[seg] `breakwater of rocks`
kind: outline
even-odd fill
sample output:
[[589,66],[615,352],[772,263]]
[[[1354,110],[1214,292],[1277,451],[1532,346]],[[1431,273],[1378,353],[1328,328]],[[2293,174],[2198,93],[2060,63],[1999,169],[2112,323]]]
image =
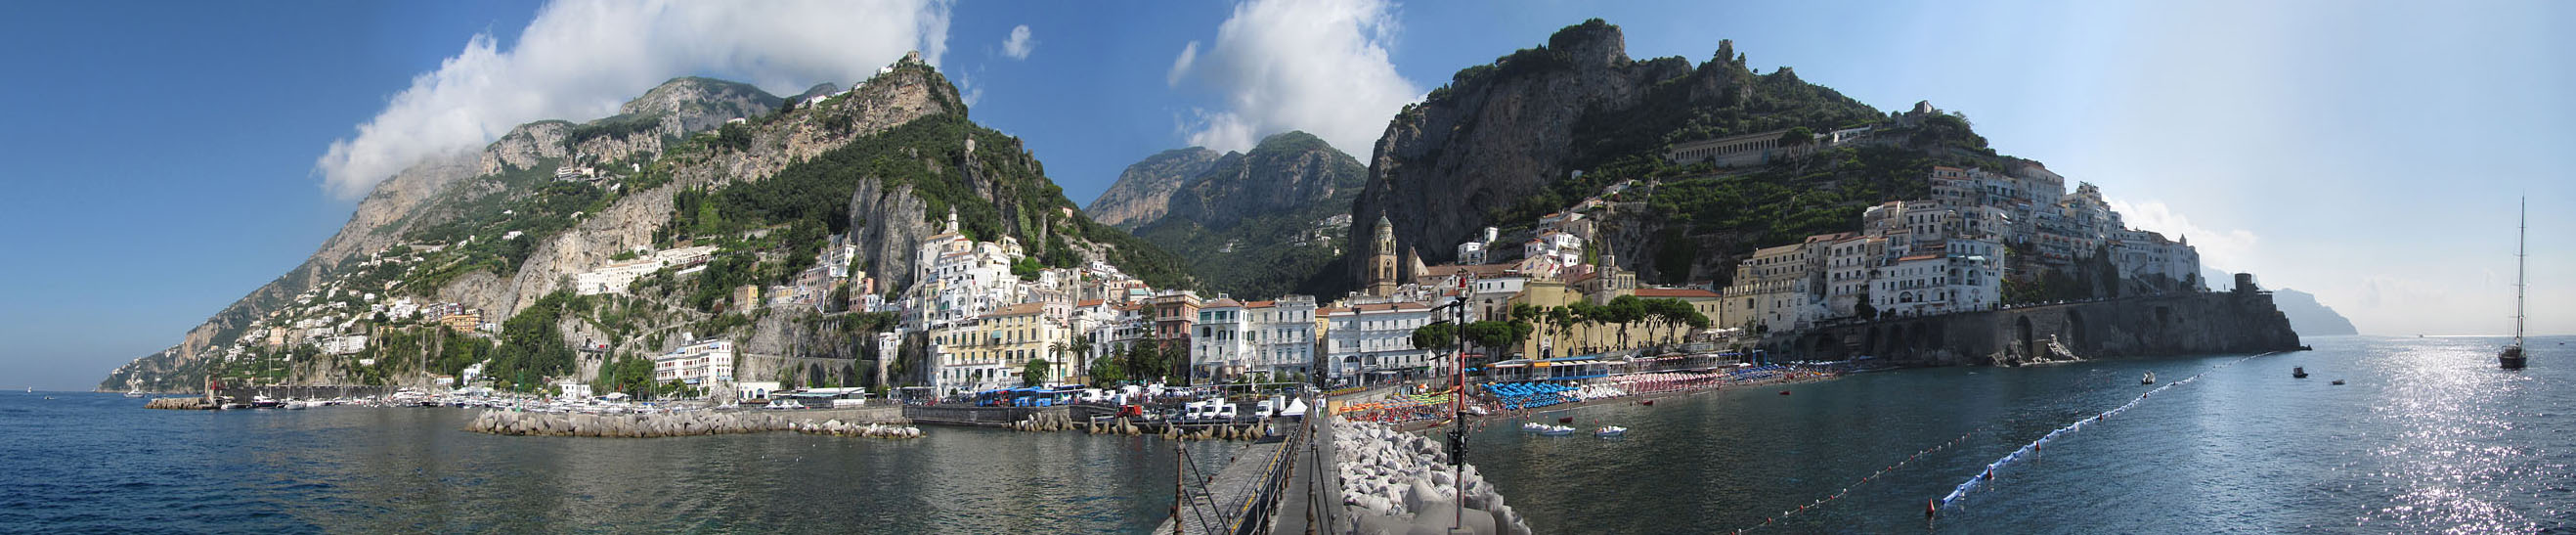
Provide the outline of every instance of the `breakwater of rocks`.
[[765,414],[730,412],[692,412],[614,415],[571,413],[545,413],[499,410],[487,410],[475,417],[465,428],[469,431],[503,435],[644,438],[792,431],[804,433],[877,438],[919,438],[922,434],[918,427],[896,424],[844,422],[836,419],[818,422]]
[[144,408],[151,409],[194,410],[207,410],[218,409],[217,405],[199,397],[174,397],[170,398],[156,398],[148,401]]
[[1029,431],[1081,430],[1093,435],[1119,435],[1138,436],[1151,434],[1172,440],[1254,440],[1265,436],[1268,422],[1238,425],[1224,424],[1192,425],[1175,425],[1159,422],[1150,422],[1140,425],[1127,418],[1119,418],[1114,420],[1086,423],[1075,423],[1068,421],[1026,421],[1013,424],[1014,429]]
[[1332,436],[1343,501],[1352,525],[1339,526],[1347,533],[1439,533],[1448,529],[1462,506],[1465,526],[1474,533],[1531,534],[1524,518],[1504,502],[1504,498],[1471,464],[1463,467],[1463,477],[1454,476],[1445,450],[1439,442],[1421,435],[1398,432],[1380,423],[1335,421]]

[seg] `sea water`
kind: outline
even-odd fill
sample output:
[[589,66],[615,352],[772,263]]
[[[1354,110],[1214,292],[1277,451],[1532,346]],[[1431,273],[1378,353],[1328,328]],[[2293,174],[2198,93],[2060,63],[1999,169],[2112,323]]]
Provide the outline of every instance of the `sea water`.
[[[1542,437],[1519,432],[1517,421],[1497,422],[1476,433],[1469,461],[1479,466],[1540,533],[1832,532],[2081,533],[2520,533],[2576,529],[2576,350],[2576,337],[2533,338],[2530,370],[2500,371],[2493,357],[2503,338],[2326,337],[2307,340],[2317,350],[2264,356],[2222,367],[2247,355],[2118,359],[2013,368],[1963,367],[1866,373],[1812,384],[1744,388],[1660,401],[1654,406],[1604,405],[1538,417],[1574,416],[1583,429],[1609,424],[1630,428],[1624,438]],[[2127,411],[2061,435],[1927,521],[1925,507],[1999,459],[2053,431],[2132,401],[2156,386],[2139,384],[2149,370],[2164,384],[2207,372],[2197,381],[2156,394]],[[2304,367],[2312,376],[2294,380],[2292,367]]]

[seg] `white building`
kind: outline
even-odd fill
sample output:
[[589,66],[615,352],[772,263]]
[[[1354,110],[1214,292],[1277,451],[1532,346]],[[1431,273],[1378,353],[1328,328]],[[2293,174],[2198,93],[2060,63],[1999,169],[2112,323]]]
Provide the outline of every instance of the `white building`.
[[1829,251],[1831,241],[1821,236],[1801,243],[1758,249],[1752,257],[1740,262],[1733,281],[1721,292],[1725,299],[1724,316],[1730,322],[1741,320],[1751,327],[1779,331],[1805,327],[1830,315],[1821,288],[1824,278],[1823,261],[1810,260]]
[[1946,254],[1926,254],[1903,257],[1881,272],[1871,293],[1872,304],[1884,314],[1899,316],[1920,316],[1990,309],[2001,302],[2000,288],[2001,278],[1999,257],[1993,256],[2002,250],[1998,243],[1979,240],[1952,240],[1945,249]]
[[1848,316],[1856,314],[1858,305],[1870,293],[1870,277],[1886,262],[1888,240],[1882,236],[1859,235],[1846,237],[1823,246],[1826,272],[1824,284],[1827,305],[1834,316]]
[[1419,303],[1400,302],[1356,305],[1348,308],[1321,308],[1327,323],[1325,352],[1335,378],[1356,378],[1374,372],[1398,373],[1427,371],[1432,364],[1430,352],[1412,346],[1410,338],[1413,330],[1431,322],[1431,311],[1428,306]]
[[1294,373],[1312,373],[1315,359],[1317,308],[1316,298],[1301,295],[1286,295],[1276,300],[1247,303],[1246,311],[1249,319],[1245,332],[1252,355],[1248,364],[1255,371],[1267,371],[1276,376]]
[[1461,244],[1457,247],[1457,262],[1461,264],[1475,265],[1488,263],[1490,259],[1489,248],[1499,239],[1499,229],[1495,227],[1484,227],[1477,238]]
[[1203,303],[1191,328],[1190,364],[1193,377],[1204,379],[1220,379],[1233,377],[1251,371],[1249,362],[1252,352],[1248,339],[1248,320],[1245,316],[1248,307],[1242,302],[1220,295],[1217,299]]
[[1524,243],[1524,259],[1548,259],[1558,266],[1571,266],[1583,264],[1584,239],[1569,232],[1557,231],[1547,231]]
[[656,383],[678,381],[684,384],[702,386],[731,383],[734,377],[735,353],[730,340],[720,339],[692,341],[670,352],[655,357]]
[[350,335],[325,338],[321,344],[321,348],[324,353],[335,355],[343,355],[359,353],[365,349],[369,338],[364,335]]
[[625,294],[634,281],[644,276],[667,268],[697,266],[706,263],[717,249],[713,246],[698,246],[660,251],[635,259],[617,263],[574,275],[574,289],[578,295]]
[[2195,291],[2207,285],[2206,281],[2199,281],[2199,256],[2194,248],[2188,245],[2187,238],[2179,242],[2168,240],[2159,233],[2139,230],[2123,230],[2113,234],[2109,244],[2112,262],[2123,279],[2139,280],[2165,288],[2172,289],[2188,285]]

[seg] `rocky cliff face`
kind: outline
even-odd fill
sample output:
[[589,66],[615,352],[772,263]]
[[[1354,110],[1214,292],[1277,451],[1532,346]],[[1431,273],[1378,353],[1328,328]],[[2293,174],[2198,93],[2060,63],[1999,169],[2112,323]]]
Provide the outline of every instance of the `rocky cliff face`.
[[124,391],[130,389],[167,390],[199,387],[193,379],[178,379],[203,366],[198,356],[235,338],[262,316],[292,300],[296,295],[337,274],[348,261],[399,242],[401,233],[424,220],[416,214],[453,184],[477,174],[477,162],[485,153],[463,151],[429,158],[379,183],[357,206],[350,220],[301,264],[212,315],[206,322],[189,330],[176,345],[139,358],[112,371],[99,387],[103,391]]
[[2274,291],[2275,301],[2290,323],[2301,334],[2312,336],[2358,335],[2357,328],[2346,318],[2333,309],[2320,302],[2315,295],[2287,288]]
[[[349,221],[300,266],[232,304],[186,334],[180,343],[122,366],[101,383],[102,390],[194,388],[194,380],[177,378],[203,367],[199,356],[236,338],[254,321],[288,303],[295,296],[341,273],[349,262],[403,241],[407,232],[441,223],[461,215],[446,204],[495,191],[492,186],[467,179],[544,165],[577,154],[595,155],[605,162],[659,153],[664,138],[699,131],[738,116],[769,112],[778,99],[742,84],[685,77],[671,82],[620,108],[625,114],[583,125],[551,120],[521,125],[480,151],[461,151],[424,160],[382,182],[358,205]],[[490,275],[468,275],[448,284],[441,292],[458,301],[489,309],[514,310],[524,288]],[[606,212],[624,218],[593,218],[594,228],[620,223],[632,224],[648,219],[637,214],[651,209],[650,205]],[[652,127],[630,131],[603,128],[619,118],[650,121]],[[600,132],[568,147],[584,126]],[[607,239],[601,248],[632,241],[623,234]],[[668,192],[661,192],[662,210],[668,211]],[[562,257],[561,251],[549,251],[549,256]],[[658,224],[662,214],[648,218]]]
[[685,77],[668,81],[620,107],[620,116],[656,118],[660,137],[679,137],[689,133],[710,130],[731,119],[766,114],[783,104],[784,100],[748,84],[700,77]]
[[[1558,31],[1547,47],[1514,54],[1492,66],[1467,69],[1423,103],[1407,107],[1393,119],[1373,149],[1369,178],[1352,209],[1354,222],[1373,222],[1383,215],[1393,224],[1398,248],[1417,250],[1427,264],[1450,261],[1454,245],[1487,223],[1488,214],[1541,191],[1550,183],[1567,177],[1588,154],[1575,132],[1588,117],[1637,108],[1654,85],[1694,74],[1688,62],[1675,57],[1639,62],[1627,57],[1619,28],[1595,21]],[[1376,255],[1370,224],[1356,224],[1350,230],[1350,259]],[[1724,70],[1708,69],[1704,83],[1724,86]]]
[[[483,310],[485,321],[505,323],[563,289],[573,274],[607,265],[621,252],[689,239],[675,224],[682,197],[702,204],[716,195],[729,199],[728,215],[757,223],[718,227],[718,242],[792,226],[805,229],[839,210],[812,210],[814,191],[834,191],[822,206],[847,205],[848,219],[828,223],[835,233],[846,227],[859,244],[858,269],[890,278],[887,289],[904,288],[919,242],[932,233],[931,212],[965,211],[970,233],[989,239],[1011,235],[1050,264],[1069,265],[1101,259],[1166,285],[1178,279],[1176,262],[1152,246],[1086,219],[1043,174],[1042,165],[1013,137],[972,124],[953,85],[913,55],[849,91],[789,113],[770,114],[777,99],[736,84],[697,79],[678,79],[626,106],[618,116],[582,124],[548,121],[521,126],[483,150],[428,163],[384,183],[315,259],[192,333],[189,343],[139,360],[102,382],[102,388],[190,389],[206,367],[204,358],[308,288],[387,288],[416,279],[424,284],[391,291]],[[569,301],[582,309],[560,318],[555,329],[567,343],[601,342],[620,354],[651,354],[678,344],[682,330],[744,341],[747,377],[833,361],[847,371],[855,334],[799,324],[817,311],[792,307],[711,314],[667,285],[700,286],[690,279],[667,282],[655,293]],[[446,249],[377,271],[358,287],[332,268],[398,243],[443,243]],[[728,249],[723,254],[746,267],[810,256],[815,244]],[[611,177],[587,184],[552,181],[553,167],[567,162],[616,165]],[[287,381],[351,381],[355,357],[294,374]],[[574,379],[591,380],[610,362],[606,354],[585,351],[567,370]],[[367,324],[363,318],[320,309],[325,298],[300,306],[292,317]],[[418,383],[426,369],[360,369],[393,382]],[[727,125],[730,114],[758,114],[757,120]]]
[[915,193],[912,185],[902,184],[889,187],[880,181],[866,181],[859,184],[850,201],[852,240],[859,250],[867,252],[854,259],[852,268],[876,276],[891,288],[908,287],[911,283],[920,243],[941,230],[921,215],[930,211],[927,202]]
[[1292,131],[1267,138],[1249,153],[1225,155],[1206,172],[1172,194],[1167,217],[1187,219],[1213,230],[1227,230],[1246,220],[1281,213],[1305,213],[1321,206],[1326,214],[1347,213],[1348,202],[1366,180],[1365,169],[1356,160],[1310,134]]
[[1213,168],[1223,155],[1202,147],[1191,147],[1160,152],[1126,168],[1115,183],[1084,209],[1099,222],[1130,230],[1161,219],[1167,211],[1171,197],[1184,185]]
[[[520,311],[557,288],[573,274],[606,265],[616,253],[653,245],[653,233],[669,220],[676,191],[763,180],[794,163],[923,116],[949,112],[957,98],[951,86],[929,77],[927,69],[904,69],[879,77],[847,97],[829,100],[812,112],[753,129],[746,149],[687,155],[672,164],[673,183],[628,195],[570,230],[546,239],[505,286],[494,290],[464,279],[451,289],[460,302],[482,304],[489,310]],[[684,86],[679,91],[658,89],[637,102],[661,98],[648,107],[630,103],[623,110],[676,113],[706,109],[766,112],[758,100],[735,96],[712,106],[677,103],[669,98],[735,94],[707,89],[731,87],[686,77],[672,83]],[[723,124],[721,118],[710,123],[693,119],[681,124]],[[590,143],[608,143],[616,140],[603,138]]]
[[2133,357],[2290,351],[2302,348],[2299,334],[2273,302],[2272,295],[2254,292],[2190,292],[2147,297],[1850,323],[1789,332],[1773,332],[1762,338],[1762,348],[1779,358],[1831,360],[1870,356],[1910,365],[2019,365],[2053,361]]
[[[1215,159],[1202,173],[1188,178],[1170,194],[1163,214],[1138,224],[1135,234],[1188,260],[1192,275],[1202,283],[1205,291],[1249,297],[1266,297],[1292,292],[1318,293],[1327,290],[1317,278],[1337,255],[1336,240],[1321,238],[1323,220],[1348,213],[1351,201],[1366,180],[1366,169],[1355,159],[1310,134],[1294,131],[1268,137],[1248,153],[1229,153]],[[1157,163],[1152,158],[1130,169]]]
[[566,121],[542,121],[519,126],[503,136],[481,153],[479,175],[495,175],[514,169],[530,169],[540,164],[546,159],[562,159],[569,155],[565,141],[574,125]]

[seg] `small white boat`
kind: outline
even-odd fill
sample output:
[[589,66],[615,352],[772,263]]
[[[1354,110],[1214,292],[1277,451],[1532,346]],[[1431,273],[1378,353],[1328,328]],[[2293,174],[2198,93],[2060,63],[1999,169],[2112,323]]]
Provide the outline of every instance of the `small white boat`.
[[134,389],[124,394],[124,397],[131,398],[138,398],[145,397],[145,394],[138,389]]
[[1549,426],[1544,430],[1539,433],[1544,436],[1563,436],[1572,434],[1576,429],[1569,426]]
[[1604,438],[1623,436],[1627,432],[1627,428],[1616,426],[1606,426],[1594,430],[1594,436]]
[[290,410],[303,410],[309,408],[309,401],[292,400],[284,402],[283,407]]
[[2141,380],[2141,385],[2150,384],[2155,384],[2155,376],[2151,371],[2145,373]]
[[1544,432],[1550,429],[1552,426],[1536,422],[1527,422],[1522,427],[1523,431],[1534,432]]

